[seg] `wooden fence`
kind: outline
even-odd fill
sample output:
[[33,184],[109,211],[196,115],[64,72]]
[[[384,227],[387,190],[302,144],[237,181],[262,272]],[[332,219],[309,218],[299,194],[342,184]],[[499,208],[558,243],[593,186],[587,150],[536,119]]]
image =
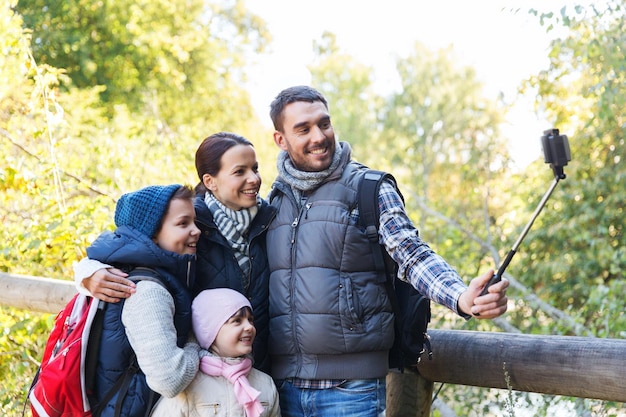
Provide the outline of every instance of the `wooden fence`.
[[[527,335],[519,334],[469,331],[429,330],[434,353],[432,361],[423,360],[419,368],[420,375],[411,373],[388,375],[388,405],[387,416],[430,416],[433,382],[437,382],[556,395],[560,395],[620,402],[626,402],[626,340],[560,336]],[[0,273],[0,305],[33,311],[55,313],[59,311],[76,291],[72,282],[36,277]],[[406,399],[403,403],[394,400],[401,397]],[[411,395],[399,396],[400,392],[407,392]]]

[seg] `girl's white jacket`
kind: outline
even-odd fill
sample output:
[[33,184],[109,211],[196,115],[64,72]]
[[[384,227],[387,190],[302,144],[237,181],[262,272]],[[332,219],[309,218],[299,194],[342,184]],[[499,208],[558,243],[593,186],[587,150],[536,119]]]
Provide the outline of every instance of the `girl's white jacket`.
[[[153,417],[246,417],[245,410],[237,401],[232,383],[222,376],[211,376],[199,371],[194,379],[183,392],[172,398],[162,397],[157,403],[150,416]],[[278,394],[275,384],[270,376],[252,367],[247,377],[251,386],[260,392],[259,399],[265,410],[260,416],[264,417],[281,417]]]

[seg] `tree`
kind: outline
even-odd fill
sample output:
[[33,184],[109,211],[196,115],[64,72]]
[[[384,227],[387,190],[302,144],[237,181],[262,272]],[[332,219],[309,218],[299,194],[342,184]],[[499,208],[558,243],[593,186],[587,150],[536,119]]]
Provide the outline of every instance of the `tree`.
[[565,7],[557,14],[534,11],[550,29],[559,25],[567,29],[567,35],[552,42],[550,53],[550,67],[528,81],[527,88],[536,88],[539,106],[551,116],[564,133],[568,134],[572,152],[572,161],[566,169],[568,176],[558,191],[535,232],[530,255],[524,257],[523,280],[537,292],[563,310],[577,312],[580,322],[602,337],[623,337],[626,325],[623,312],[626,307],[623,296],[626,267],[625,213],[623,193],[626,188],[626,174],[624,144],[626,125],[624,115],[626,108],[625,58],[621,49],[626,42],[624,1],[607,1],[605,6]]
[[[251,119],[252,113],[247,92],[243,89],[245,57],[262,50],[268,38],[263,21],[245,9],[241,0],[230,2],[223,1],[207,2],[200,0],[185,1],[179,0],[133,1],[109,0],[103,1],[21,0],[16,9],[24,16],[25,26],[32,29],[34,34],[33,53],[37,62],[66,70],[73,86],[82,89],[100,86],[106,87],[100,92],[101,99],[108,105],[109,114],[113,114],[115,105],[124,104],[133,113],[138,111],[151,113],[165,128],[189,125],[193,128],[199,125],[206,129],[208,123],[210,132],[241,127],[241,120]],[[201,134],[192,128],[192,134]]]
[[[33,111],[33,100],[40,104],[38,91],[45,82],[53,85],[60,74],[53,70],[36,72],[32,64],[28,33],[21,28],[22,20],[11,8],[14,2],[4,2],[0,11],[0,110],[0,153],[3,157],[0,163],[0,226],[0,270],[5,271],[14,265],[23,271],[28,271],[33,246],[40,246],[41,240],[24,237],[38,234],[31,226],[33,217],[27,210],[33,205],[30,197],[38,193],[34,179],[35,175],[23,162],[30,157],[21,144],[19,134],[44,123],[38,111]],[[0,387],[0,414],[10,416],[20,410],[36,364],[35,357],[43,345],[33,335],[46,334],[49,327],[37,314],[19,312],[0,306],[0,320],[2,327],[0,334],[0,374],[5,376]],[[42,258],[34,257],[33,263],[37,263]]]
[[409,56],[398,60],[397,67],[401,82],[401,90],[390,97],[382,117],[386,141],[386,150],[400,182],[404,183],[410,208],[423,234],[452,265],[458,266],[462,275],[477,276],[488,253],[484,248],[471,242],[454,229],[442,227],[442,223],[424,210],[425,205],[454,220],[458,226],[467,230],[481,230],[474,233],[487,241],[490,233],[499,236],[494,219],[500,218],[503,208],[502,201],[492,197],[491,191],[509,162],[503,144],[504,138],[499,136],[498,127],[503,119],[504,109],[482,94],[482,87],[472,69],[456,66],[451,49],[432,52],[418,42]]

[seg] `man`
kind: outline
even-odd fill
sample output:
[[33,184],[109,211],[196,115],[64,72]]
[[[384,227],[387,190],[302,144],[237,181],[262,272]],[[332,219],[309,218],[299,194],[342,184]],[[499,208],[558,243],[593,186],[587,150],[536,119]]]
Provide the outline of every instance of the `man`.
[[[270,351],[273,377],[278,381],[282,416],[379,416],[385,409],[385,379],[388,363],[388,351],[393,341],[393,317],[385,286],[385,277],[378,276],[374,266],[367,237],[358,227],[357,186],[365,167],[351,160],[349,144],[336,141],[326,100],[319,92],[307,86],[297,86],[281,91],[271,105],[270,115],[274,124],[274,141],[281,150],[278,159],[278,175],[269,199],[279,211],[268,232],[268,255],[270,266]],[[428,297],[464,317],[494,318],[507,310],[506,279],[491,287],[487,295],[478,296],[494,271],[473,280],[466,286],[458,274],[422,241],[405,211],[400,197],[391,184],[383,184],[379,193],[380,219],[379,240],[399,266],[399,275]]]

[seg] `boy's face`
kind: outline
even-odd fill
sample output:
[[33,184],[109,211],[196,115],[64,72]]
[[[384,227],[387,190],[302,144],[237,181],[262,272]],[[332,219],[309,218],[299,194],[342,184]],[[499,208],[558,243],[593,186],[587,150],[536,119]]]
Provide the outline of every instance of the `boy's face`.
[[211,351],[215,354],[222,357],[239,357],[252,353],[252,345],[257,332],[254,326],[254,319],[252,314],[248,308],[243,308],[233,315],[229,319],[220,329],[211,347]]
[[199,239],[200,233],[194,222],[195,220],[195,212],[192,201],[188,199],[175,199],[171,200],[166,214],[163,219],[162,225],[154,240],[157,245],[165,250],[181,254],[196,254],[196,245]]

